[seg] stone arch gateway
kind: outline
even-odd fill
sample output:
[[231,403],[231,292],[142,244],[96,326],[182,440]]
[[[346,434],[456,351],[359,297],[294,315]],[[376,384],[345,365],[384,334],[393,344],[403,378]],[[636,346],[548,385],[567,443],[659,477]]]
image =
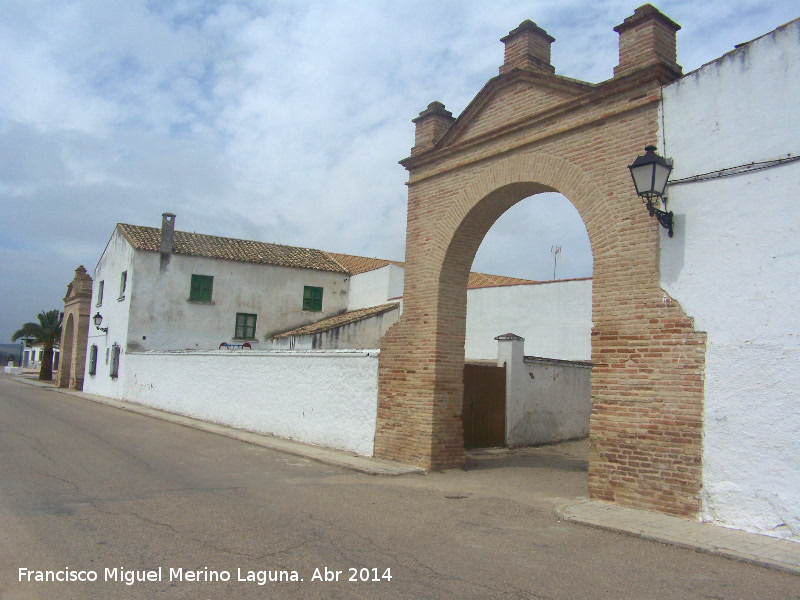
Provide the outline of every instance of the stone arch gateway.
[[79,390],[83,390],[84,373],[89,325],[91,313],[92,280],[82,265],[75,270],[75,276],[68,286],[66,295],[64,299],[64,311],[62,333],[60,343],[61,359],[57,377],[57,383],[59,387]]
[[522,199],[541,192],[559,191],[575,205],[587,229],[594,257],[592,316],[592,404],[589,484],[591,498],[675,514],[696,514],[700,508],[704,336],[659,285],[659,229],[635,194],[626,166],[647,145],[657,142],[660,88],[680,76],[675,54],[675,35],[679,26],[647,4],[614,29],[620,34],[620,60],[612,79],[595,85],[555,75],[550,63],[550,35],[528,20],[504,38],[505,60],[498,77],[492,78],[457,119],[436,101],[416,118],[415,146],[402,164],[410,171],[403,316],[384,337],[380,360],[375,455],[436,469],[460,466],[464,459],[461,413],[467,276],[483,236],[503,212]]

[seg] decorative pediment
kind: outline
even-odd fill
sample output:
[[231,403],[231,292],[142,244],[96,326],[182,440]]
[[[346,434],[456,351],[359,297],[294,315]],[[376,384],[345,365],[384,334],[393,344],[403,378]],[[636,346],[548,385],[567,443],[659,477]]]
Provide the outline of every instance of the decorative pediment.
[[75,276],[72,282],[68,284],[67,292],[64,298],[64,302],[67,303],[77,298],[91,298],[92,290],[92,280],[85,269],[81,264],[75,271]]
[[490,80],[436,144],[437,149],[480,138],[524,122],[542,116],[595,90],[595,85],[555,75],[527,70],[518,69]]

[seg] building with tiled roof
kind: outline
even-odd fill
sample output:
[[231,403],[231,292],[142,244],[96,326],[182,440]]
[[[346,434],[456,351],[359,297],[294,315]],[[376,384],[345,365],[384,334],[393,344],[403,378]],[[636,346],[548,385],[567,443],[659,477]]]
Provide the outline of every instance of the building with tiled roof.
[[[178,255],[212,258],[269,265],[343,273],[350,272],[329,254],[320,250],[298,247],[179,231],[175,230],[173,240],[172,253]],[[117,228],[134,249],[155,252],[160,251],[161,237],[161,230],[157,228],[125,224],[118,224]]]
[[[101,325],[89,330],[90,361],[83,381],[86,390],[114,397],[129,353],[160,351],[205,351],[246,346],[253,349],[336,349],[380,347],[381,338],[402,313],[404,262],[175,230],[175,215],[164,213],[161,228],[118,223],[95,270],[92,308]],[[496,351],[495,336],[509,330],[529,339],[535,354],[556,358],[587,359],[588,355],[591,301],[591,282],[546,282],[473,272],[469,274],[466,355],[470,359],[491,359]],[[580,338],[580,348],[572,342]]]
[[209,351],[218,349],[223,343],[230,347],[249,346],[254,349],[270,349],[272,335],[340,315],[348,310],[349,272],[325,251],[180,231],[175,229],[175,215],[164,213],[161,228],[122,224],[116,226],[93,275],[92,310],[100,325],[90,328],[88,343],[90,359],[83,385],[87,391],[113,397],[119,396],[129,355],[141,352],[164,351]]

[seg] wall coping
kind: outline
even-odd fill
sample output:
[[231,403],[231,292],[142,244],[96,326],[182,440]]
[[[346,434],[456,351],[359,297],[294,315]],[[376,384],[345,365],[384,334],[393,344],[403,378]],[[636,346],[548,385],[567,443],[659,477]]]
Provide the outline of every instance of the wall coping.
[[530,356],[523,356],[523,363],[530,363],[551,364],[561,366],[573,366],[583,368],[593,368],[593,363],[585,361],[577,361],[549,358]]
[[127,351],[127,355],[150,356],[209,356],[244,357],[271,357],[276,358],[280,357],[299,358],[307,357],[320,358],[377,358],[380,354],[380,349],[372,349],[356,350],[352,349],[338,350],[265,350],[239,349],[235,350],[180,350],[158,351]]

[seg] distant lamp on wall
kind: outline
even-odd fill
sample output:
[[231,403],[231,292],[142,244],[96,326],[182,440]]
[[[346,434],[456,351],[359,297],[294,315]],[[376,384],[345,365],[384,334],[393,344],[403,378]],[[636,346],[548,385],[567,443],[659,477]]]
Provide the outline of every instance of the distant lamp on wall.
[[100,326],[102,323],[103,319],[102,314],[101,316],[99,312],[94,315],[93,319],[96,329],[105,333],[109,332],[108,331],[108,327],[104,328]]
[[[637,157],[629,167],[636,191],[646,205],[651,217],[655,216],[663,227],[667,229],[669,237],[673,237],[673,212],[666,212],[667,199],[664,193],[672,168],[672,160],[664,158],[655,153],[656,147],[650,145],[645,147],[645,154]],[[663,211],[655,206],[659,198],[665,207]]]

